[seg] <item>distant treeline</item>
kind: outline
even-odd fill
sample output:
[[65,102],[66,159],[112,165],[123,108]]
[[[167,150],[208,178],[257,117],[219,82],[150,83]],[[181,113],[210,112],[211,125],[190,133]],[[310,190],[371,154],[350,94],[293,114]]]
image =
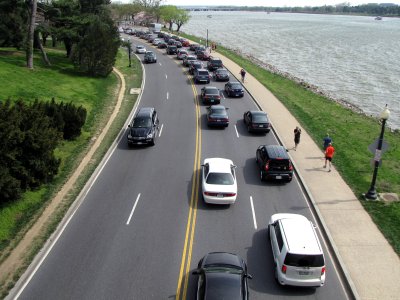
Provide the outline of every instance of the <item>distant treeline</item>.
[[290,7],[267,7],[257,6],[253,7],[247,6],[232,7],[224,6],[218,6],[208,9],[211,10],[248,11],[256,11],[279,12],[306,13],[323,14],[349,14],[360,15],[383,16],[400,16],[400,6],[395,4],[385,3],[387,4],[369,4],[354,6],[350,6],[347,2],[342,4],[320,6]]

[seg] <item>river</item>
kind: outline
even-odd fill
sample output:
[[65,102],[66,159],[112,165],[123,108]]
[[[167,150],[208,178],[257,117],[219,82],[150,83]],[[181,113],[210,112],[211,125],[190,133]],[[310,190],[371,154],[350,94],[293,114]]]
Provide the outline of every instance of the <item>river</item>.
[[384,18],[380,22],[369,16],[318,15],[308,14],[274,13],[258,12],[209,12],[191,12],[191,20],[180,29],[184,32],[205,38],[208,30],[208,39],[222,45],[249,55],[316,86],[330,96],[337,99],[342,99],[356,106],[369,115],[378,116],[387,103],[391,112],[388,124],[392,129],[400,129],[400,18]]

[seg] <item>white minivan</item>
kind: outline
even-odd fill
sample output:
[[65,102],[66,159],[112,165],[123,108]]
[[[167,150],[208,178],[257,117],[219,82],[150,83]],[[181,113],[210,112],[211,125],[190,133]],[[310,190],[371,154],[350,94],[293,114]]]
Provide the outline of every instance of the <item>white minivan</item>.
[[325,261],[323,251],[316,232],[315,227],[312,222],[302,215],[281,213],[272,215],[269,221],[268,230],[273,254],[275,270],[275,277],[279,284],[284,285],[311,287],[318,287],[323,286],[325,282],[326,273]]

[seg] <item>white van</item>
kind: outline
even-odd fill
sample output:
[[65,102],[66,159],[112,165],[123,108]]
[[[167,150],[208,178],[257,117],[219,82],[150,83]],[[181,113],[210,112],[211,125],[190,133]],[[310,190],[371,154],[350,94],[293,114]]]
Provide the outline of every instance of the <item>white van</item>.
[[269,221],[268,230],[273,254],[275,269],[275,279],[282,285],[286,285],[312,287],[318,287],[323,286],[325,282],[326,272],[325,261],[323,251],[314,226],[306,217],[296,214],[273,214]]

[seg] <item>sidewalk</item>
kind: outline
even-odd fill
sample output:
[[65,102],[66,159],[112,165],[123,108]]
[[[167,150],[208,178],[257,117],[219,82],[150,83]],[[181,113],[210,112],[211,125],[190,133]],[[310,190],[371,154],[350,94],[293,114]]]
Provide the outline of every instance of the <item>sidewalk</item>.
[[[290,150],[289,154],[292,158],[298,172],[310,194],[311,198],[324,226],[329,238],[357,299],[400,299],[400,259],[378,229],[350,188],[344,181],[334,167],[329,174],[323,167],[324,163],[323,153],[303,128],[302,130],[301,141],[296,151]],[[252,95],[263,111],[267,112],[275,131],[285,147],[291,149],[294,145],[294,138],[293,129],[300,124],[281,103],[278,99],[251,75],[247,73],[244,85],[248,92]],[[215,57],[220,57],[225,67],[239,79],[240,66],[218,53]]]

